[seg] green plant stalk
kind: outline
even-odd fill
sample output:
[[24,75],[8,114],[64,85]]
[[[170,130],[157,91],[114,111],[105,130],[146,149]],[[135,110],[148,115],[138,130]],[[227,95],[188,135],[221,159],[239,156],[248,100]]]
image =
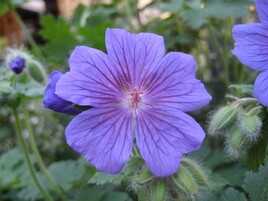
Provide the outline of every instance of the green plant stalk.
[[132,20],[133,17],[131,8],[130,1],[128,0],[124,0],[125,2],[125,7],[126,11],[125,9],[127,16],[127,18],[129,22],[130,30],[133,31],[134,31],[134,27],[131,20]]
[[20,17],[15,9],[11,8],[11,10],[15,16],[16,20],[18,21],[19,25],[24,33],[27,39],[31,45],[38,55],[38,56],[42,57],[42,53],[40,49],[34,40],[24,23]]
[[217,38],[212,26],[210,22],[208,22],[208,29],[214,43],[216,47],[223,62],[224,68],[224,78],[227,85],[229,85],[229,68],[227,62],[225,58],[225,54],[224,53],[221,49],[220,45]]
[[26,102],[22,102],[23,111],[25,116],[25,124],[28,131],[29,137],[29,141],[33,152],[39,166],[42,171],[48,180],[51,184],[62,199],[64,201],[68,201],[67,197],[64,194],[62,190],[57,184],[53,178],[48,172],[40,154],[37,147],[33,133],[31,125],[29,119],[29,114]]
[[18,112],[16,108],[13,108],[13,112],[15,119],[15,125],[18,137],[23,150],[24,155],[27,163],[28,168],[33,179],[35,183],[39,189],[40,191],[44,196],[47,201],[53,201],[49,194],[48,193],[41,184],[38,179],[35,173],[35,171],[30,159],[29,153],[25,142],[23,137],[21,124],[19,119]]

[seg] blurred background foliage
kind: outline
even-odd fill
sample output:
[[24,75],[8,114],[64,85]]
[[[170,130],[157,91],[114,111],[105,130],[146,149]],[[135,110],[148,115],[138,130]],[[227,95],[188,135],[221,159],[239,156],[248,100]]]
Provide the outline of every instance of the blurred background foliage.
[[[88,46],[105,51],[105,31],[107,27],[123,28],[133,32],[151,32],[164,36],[167,51],[180,51],[194,55],[198,65],[196,76],[204,82],[213,99],[210,105],[191,114],[202,126],[206,130],[209,113],[223,103],[229,84],[252,84],[257,74],[241,64],[230,52],[234,43],[231,30],[236,23],[258,22],[253,1],[249,0],[132,0],[94,1],[78,5],[71,16],[61,15],[51,13],[39,15],[39,21],[36,35],[31,34],[23,24],[23,20],[20,15],[19,9],[27,0],[2,0],[0,7],[0,16],[5,14],[9,11],[13,10],[25,38],[24,45],[34,57],[44,64],[47,75],[54,70],[65,72],[69,70],[68,63],[68,58],[75,46],[80,45]],[[31,117],[30,121],[33,128],[38,147],[50,173],[72,201],[120,201],[137,200],[137,196],[130,190],[127,184],[108,175],[96,174],[96,170],[67,146],[64,137],[64,129],[73,117],[60,114],[44,109],[42,103],[42,95],[46,84],[39,84],[26,82],[22,82],[20,90],[24,99],[28,101],[27,106]],[[208,136],[200,150],[190,154],[191,157],[196,159],[209,169],[219,177],[221,189],[214,192],[209,192],[205,189],[200,189],[199,201],[263,201],[268,197],[267,193],[259,190],[267,187],[268,166],[263,167],[257,172],[248,172],[246,158],[239,161],[231,160],[224,151],[224,141],[220,138]],[[24,161],[21,149],[18,145],[13,125],[14,119],[10,110],[2,105],[5,98],[0,96],[0,200],[7,201],[42,200],[42,196],[30,177]],[[38,172],[38,177],[47,190],[54,196],[55,193],[42,173]],[[0,78],[1,84],[7,79],[4,75],[11,74],[3,61],[0,68]],[[7,44],[0,39],[2,56]],[[55,195],[54,200],[61,200]],[[24,119],[23,112],[19,118]],[[26,139],[27,131],[23,130]],[[5,89],[0,84],[0,90]],[[238,89],[237,95],[241,94]]]

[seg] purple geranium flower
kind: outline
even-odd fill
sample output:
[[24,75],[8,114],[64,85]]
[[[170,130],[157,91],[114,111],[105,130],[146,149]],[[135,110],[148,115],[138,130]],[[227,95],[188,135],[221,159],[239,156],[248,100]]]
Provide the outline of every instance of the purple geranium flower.
[[10,63],[9,61],[9,66],[11,70],[17,74],[20,74],[23,70],[25,66],[25,60],[22,58],[18,56],[17,55],[15,59],[13,59]]
[[233,54],[237,56],[240,61],[245,65],[253,69],[262,71],[257,78],[255,82],[254,91],[254,95],[263,105],[268,106],[268,0],[256,0],[256,7],[259,19],[260,19],[261,23],[254,23],[235,25],[233,29],[233,36],[236,42],[235,47],[232,51]]
[[195,79],[196,65],[194,58],[190,55],[178,52],[172,52],[165,55],[165,50],[163,37],[150,33],[131,34],[121,29],[106,29],[106,46],[108,54],[93,48],[82,46],[76,47],[69,60],[71,70],[60,78],[56,87],[56,94],[62,98],[79,105],[91,105],[95,108],[83,112],[74,118],[65,131],[68,144],[75,150],[83,154],[87,160],[99,170],[109,173],[117,173],[123,168],[132,150],[134,136],[140,153],[150,170],[157,176],[165,176],[175,173],[179,166],[182,155],[190,152],[199,149],[205,136],[204,132],[198,123],[191,117],[183,112],[196,110],[208,104],[211,99],[204,86],[199,80]]
[[59,112],[70,114],[78,114],[79,112],[78,110],[74,109],[72,105],[73,103],[69,101],[67,101],[57,96],[55,93],[56,84],[63,74],[57,71],[53,71],[50,75],[50,81],[45,91],[43,103],[45,108],[46,108]]

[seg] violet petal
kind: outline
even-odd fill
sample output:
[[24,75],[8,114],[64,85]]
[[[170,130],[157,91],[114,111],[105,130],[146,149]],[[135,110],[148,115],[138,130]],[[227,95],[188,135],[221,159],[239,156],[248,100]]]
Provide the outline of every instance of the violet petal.
[[259,101],[259,102],[265,106],[268,106],[268,70],[267,70],[260,73],[255,81],[254,88],[254,95]]
[[73,119],[66,129],[65,133],[67,142],[73,149],[82,154],[83,154],[86,159],[99,170],[105,172],[114,174],[119,172],[123,167],[129,156],[132,150],[133,141],[132,120],[132,116],[128,109],[120,106],[110,108],[95,108],[81,113]]
[[235,25],[233,29],[233,35],[235,42],[236,40],[235,47],[232,51],[233,54],[237,56],[240,61],[240,62],[249,67],[256,70],[264,70],[268,69],[268,27],[265,27],[263,24],[259,23],[249,23],[251,24],[247,24]]
[[133,34],[126,31],[122,29],[110,29],[108,28],[106,32],[106,46],[109,57],[111,57],[113,62],[121,76],[122,81],[130,85],[139,87],[143,84],[142,81],[151,73],[161,60],[165,54],[165,50],[164,41],[163,37],[155,34],[149,33],[145,33]]
[[83,46],[77,46],[73,52],[69,60],[71,71],[62,76],[62,77],[57,84],[56,90],[56,94],[62,98],[69,101],[82,106],[86,105],[97,106],[102,106],[112,104],[119,102],[120,97],[122,97],[120,89],[120,85],[108,60],[107,55],[100,51],[95,49]]
[[44,94],[44,98],[43,101],[44,107],[55,111],[58,112],[70,114],[77,114],[81,112],[75,109],[74,109],[72,105],[73,103],[65,100],[56,95],[55,92],[56,84],[63,74],[57,71],[53,71],[50,75],[50,79],[49,84],[48,84]]
[[185,113],[170,109],[146,107],[139,111],[137,118],[137,144],[141,154],[150,170],[157,176],[161,177],[175,173],[179,166],[182,155],[183,154],[199,149],[203,141],[205,134],[203,130],[197,122],[191,117]]
[[261,22],[266,26],[268,26],[268,4],[267,0],[256,0],[256,7],[258,16]]
[[165,106],[175,108],[181,111],[192,111],[200,108],[208,104],[211,100],[211,96],[207,92],[204,86],[200,81],[195,79],[196,63],[193,57],[190,55],[178,52],[172,52],[166,55],[156,70],[152,74],[149,79],[145,81],[144,96],[144,101],[149,105],[154,104],[160,106]]

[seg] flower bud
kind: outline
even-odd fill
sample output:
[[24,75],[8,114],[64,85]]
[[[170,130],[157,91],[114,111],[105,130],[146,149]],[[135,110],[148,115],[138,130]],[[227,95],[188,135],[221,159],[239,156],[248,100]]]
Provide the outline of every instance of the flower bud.
[[165,201],[167,198],[167,187],[165,181],[162,179],[159,180],[153,184],[152,189],[152,199],[150,200],[155,201]]
[[238,113],[237,108],[230,106],[226,106],[222,108],[221,108],[212,115],[211,120],[209,127],[209,132],[210,134],[214,134],[218,131],[228,128],[235,123],[236,119],[237,119]]
[[186,196],[191,196],[197,193],[197,187],[198,187],[196,182],[193,176],[189,170],[181,164],[181,165],[177,173],[177,175],[173,175],[171,178],[172,178],[173,185],[174,184],[179,192],[188,195]]
[[253,116],[251,117],[246,117],[242,119],[241,126],[241,132],[247,137],[249,141],[255,141],[258,137],[260,134],[262,123],[262,122],[258,116]]
[[184,157],[183,157],[181,161],[181,164],[187,168],[190,171],[198,185],[201,186],[209,186],[209,182],[208,177],[205,172],[204,172],[202,168],[197,162],[192,159]]
[[25,60],[22,58],[18,56],[16,56],[10,63],[9,61],[9,66],[12,71],[17,74],[20,74],[23,70],[25,66]]
[[33,60],[31,60],[27,62],[27,68],[28,72],[33,79],[40,83],[42,83],[45,79],[45,77],[42,65],[39,63]]
[[238,127],[231,132],[231,133],[228,140],[227,145],[227,151],[231,157],[235,158],[236,160],[243,152],[243,148],[246,142],[245,137],[242,133],[240,128]]
[[151,172],[148,168],[148,167],[144,165],[144,166],[140,167],[142,168],[140,169],[136,172],[136,174],[133,179],[132,184],[133,187],[138,187],[146,185],[152,183],[155,179],[156,178]]

